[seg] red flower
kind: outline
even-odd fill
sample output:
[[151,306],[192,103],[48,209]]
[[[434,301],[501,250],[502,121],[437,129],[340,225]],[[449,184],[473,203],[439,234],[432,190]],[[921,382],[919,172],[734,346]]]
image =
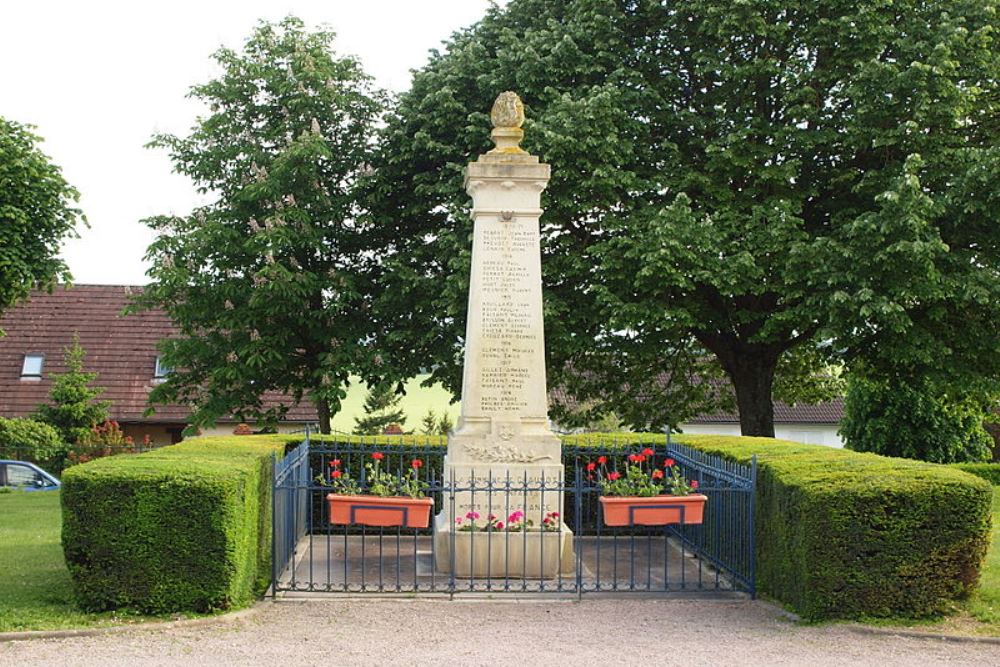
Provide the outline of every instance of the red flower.
[[627,457],[629,461],[635,463],[642,462],[645,458],[638,454],[631,454]]
[[618,480],[621,476],[620,472],[616,471],[615,471],[608,473],[608,479],[612,481]]
[[698,489],[699,487],[699,482],[696,480],[691,480],[690,485],[692,489]]
[[667,458],[664,462],[664,466],[665,468],[669,468],[674,467],[675,463],[674,459],[671,458]]
[[599,456],[596,462],[600,465],[605,465],[607,461],[607,460],[606,456]]
[[423,464],[422,460],[418,459],[413,459],[411,463],[411,467],[415,469],[420,469],[423,465]]
[[503,522],[497,521],[495,524],[495,528],[498,530],[503,529],[504,525]]
[[660,470],[659,469],[655,469],[652,473],[652,479],[658,480],[663,478],[664,477],[664,473]]
[[334,478],[338,478],[342,476],[343,475],[343,471],[339,470],[333,470],[331,473],[331,477]]
[[329,467],[334,468],[336,468],[340,466],[341,462],[339,459],[334,459],[329,462]]
[[643,449],[641,453],[642,455],[646,457],[650,457],[654,456],[654,450],[650,448],[646,447],[648,448]]
[[379,461],[383,459],[384,458],[384,454],[380,452],[376,452],[371,455],[371,458],[377,461]]
[[596,468],[596,464],[593,462],[588,462],[586,466],[586,470],[589,472],[593,472]]

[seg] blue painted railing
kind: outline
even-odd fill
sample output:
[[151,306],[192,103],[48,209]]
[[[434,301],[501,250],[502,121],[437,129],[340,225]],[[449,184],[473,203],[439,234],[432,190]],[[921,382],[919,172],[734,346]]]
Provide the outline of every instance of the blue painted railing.
[[[308,438],[275,466],[274,513],[275,554],[273,592],[382,592],[550,592],[579,595],[603,592],[741,592],[755,595],[754,527],[755,459],[747,466],[664,440],[653,447],[657,459],[673,458],[687,478],[699,481],[699,491],[708,496],[703,523],[650,527],[609,528],[602,523],[598,488],[585,472],[587,463],[603,455],[620,462],[638,446],[615,442],[600,446],[563,446],[564,479],[545,482],[491,477],[473,487],[442,478],[445,449],[436,443],[387,444],[385,438],[310,443]],[[456,516],[454,505],[456,494],[499,495],[562,494],[562,523],[574,533],[572,561],[548,579],[514,576],[508,571],[477,577],[455,575],[455,567],[442,567],[432,527],[421,529],[329,525],[326,497],[332,463],[349,471],[364,484],[364,465],[375,451],[383,452],[382,469],[404,475],[415,457],[423,461],[422,477],[427,480],[436,513],[449,508],[448,516]],[[484,550],[496,549],[502,534],[482,533]],[[451,541],[459,537],[461,528],[448,526]]]

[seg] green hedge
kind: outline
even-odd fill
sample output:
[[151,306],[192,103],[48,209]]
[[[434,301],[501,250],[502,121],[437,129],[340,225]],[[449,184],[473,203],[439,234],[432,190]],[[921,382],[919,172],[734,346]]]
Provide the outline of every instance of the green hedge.
[[989,545],[992,489],[988,483],[952,467],[769,439],[713,436],[677,436],[677,440],[705,452],[747,463],[755,453],[758,458],[758,477],[756,534],[758,590],[787,604],[806,619],[933,615],[945,611],[951,601],[964,597],[976,586],[984,557]]
[[1000,463],[958,463],[951,466],[982,478],[986,480],[991,484],[995,486],[1000,486]]
[[104,458],[68,469],[63,476],[63,549],[79,602],[87,610],[100,610],[127,607],[149,613],[183,610],[207,611],[245,606],[262,593],[270,581],[271,499],[272,453],[283,455],[288,436],[202,437],[142,454]]

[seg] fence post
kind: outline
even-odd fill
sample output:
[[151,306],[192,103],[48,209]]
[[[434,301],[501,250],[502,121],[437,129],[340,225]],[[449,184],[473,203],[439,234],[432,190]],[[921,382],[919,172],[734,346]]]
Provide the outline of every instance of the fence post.
[[276,600],[277,575],[277,536],[278,532],[277,527],[278,516],[277,507],[277,495],[278,491],[276,481],[277,477],[277,456],[273,451],[272,456],[272,509],[272,547],[271,552],[272,568],[272,580],[271,585],[272,601]]
[[756,496],[757,472],[757,457],[755,453],[751,459],[751,474],[749,518],[748,524],[749,536],[748,540],[750,553],[749,556],[749,562],[750,566],[749,579],[751,598],[756,600],[756,577],[755,568],[756,564],[755,543],[755,518]]

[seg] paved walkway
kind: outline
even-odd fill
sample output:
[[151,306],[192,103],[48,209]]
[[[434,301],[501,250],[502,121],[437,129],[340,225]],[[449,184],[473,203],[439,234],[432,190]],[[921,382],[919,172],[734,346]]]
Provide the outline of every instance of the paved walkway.
[[840,665],[904,666],[965,665],[980,667],[1000,664],[1000,645],[952,642],[860,633],[843,626],[804,627],[785,620],[773,607],[751,601],[600,599],[572,602],[350,599],[333,601],[279,602],[246,619],[219,626],[149,631],[83,638],[21,641],[0,644],[0,665],[89,665],[108,667],[119,665],[375,665],[518,665],[681,665],[685,667],[733,665],[803,665],[809,667]]

